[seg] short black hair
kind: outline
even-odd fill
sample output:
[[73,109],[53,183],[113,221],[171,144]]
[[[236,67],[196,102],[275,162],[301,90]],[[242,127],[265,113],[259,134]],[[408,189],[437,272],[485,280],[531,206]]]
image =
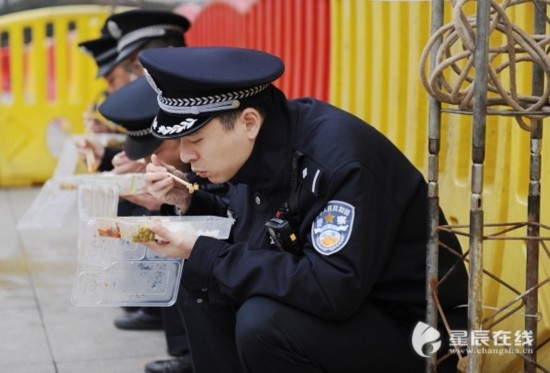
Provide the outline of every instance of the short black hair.
[[223,127],[227,130],[231,130],[234,128],[235,122],[237,118],[244,110],[248,108],[252,108],[258,111],[263,118],[265,118],[266,110],[265,105],[261,103],[256,104],[258,105],[248,107],[231,110],[221,113],[215,117],[221,122]]

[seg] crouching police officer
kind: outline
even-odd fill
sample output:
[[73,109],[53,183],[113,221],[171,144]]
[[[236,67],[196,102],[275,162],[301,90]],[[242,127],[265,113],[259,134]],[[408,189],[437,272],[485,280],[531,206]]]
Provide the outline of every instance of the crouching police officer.
[[[196,174],[215,183],[232,182],[228,204],[199,191],[193,193],[173,181],[162,164],[154,160],[147,167],[146,179],[149,193],[174,206],[174,214],[230,214],[235,220],[230,241],[189,234],[174,234],[159,225],[152,229],[164,240],[147,245],[163,255],[186,259],[179,295],[196,373],[229,372],[422,372],[426,361],[413,350],[411,339],[414,326],[426,316],[427,186],[422,175],[389,140],[361,119],[319,100],[308,98],[289,100],[271,83],[283,74],[284,64],[279,58],[259,51],[235,48],[187,48],[143,50],[139,56],[150,84],[157,93],[160,110],[152,126],[153,135],[161,139],[180,139],[180,157]],[[465,329],[466,309],[458,306],[467,304],[467,276],[461,261],[440,288],[439,300],[452,329]],[[455,254],[440,250],[440,273],[444,274],[457,262]],[[460,245],[452,233],[440,236],[441,242],[460,254]],[[445,359],[438,371],[456,371],[456,359]]]

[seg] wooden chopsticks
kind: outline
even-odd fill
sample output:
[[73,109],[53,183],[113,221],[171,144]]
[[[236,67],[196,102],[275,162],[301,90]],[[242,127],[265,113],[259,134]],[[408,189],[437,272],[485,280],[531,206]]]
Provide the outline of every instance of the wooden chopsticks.
[[199,187],[197,183],[192,184],[189,182],[171,173],[168,173],[168,175],[174,179],[174,180],[183,185],[187,188],[190,194],[199,189]]
[[[183,185],[187,188],[190,194],[199,189],[199,185],[196,183],[191,184],[191,183],[175,175],[168,171],[167,171],[169,176],[173,178],[174,180]],[[160,159],[159,158],[160,163],[166,168],[170,167],[170,165]]]
[[88,148],[87,150],[86,148],[86,164],[88,172],[92,173],[96,171],[97,170],[96,159],[93,149]]

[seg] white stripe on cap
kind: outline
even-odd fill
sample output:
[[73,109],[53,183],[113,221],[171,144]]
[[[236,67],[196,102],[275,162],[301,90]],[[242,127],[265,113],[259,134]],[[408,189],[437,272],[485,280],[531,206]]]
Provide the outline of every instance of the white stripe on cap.
[[150,26],[135,30],[123,36],[118,40],[117,49],[119,52],[132,43],[144,38],[157,37],[163,36],[169,31],[179,32],[183,35],[185,30],[181,27],[168,24],[163,24],[157,25]]
[[100,61],[102,61],[113,57],[116,56],[117,51],[115,50],[117,49],[113,47],[113,48],[95,57],[95,60]]
[[137,137],[145,136],[151,134],[152,132],[151,128],[147,128],[145,129],[138,130],[132,131],[128,130],[126,131],[126,135]]
[[256,95],[263,91],[270,86],[270,82],[250,88],[223,94],[200,97],[188,98],[170,98],[162,96],[162,91],[157,89],[157,100],[160,108],[167,113],[176,114],[188,114],[197,115],[204,113],[234,109],[239,108],[241,99]]

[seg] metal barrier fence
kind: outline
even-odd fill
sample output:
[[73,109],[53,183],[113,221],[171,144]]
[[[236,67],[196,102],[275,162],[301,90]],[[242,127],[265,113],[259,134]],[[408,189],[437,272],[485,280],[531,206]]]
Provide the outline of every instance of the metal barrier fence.
[[[304,57],[319,47],[319,39],[311,38],[312,49],[296,51],[292,49],[304,44],[288,40],[294,36],[301,38],[300,27],[295,25],[281,31],[285,21],[278,18],[286,15],[301,14],[302,9],[308,9],[308,19],[315,19],[316,5],[330,12],[329,37],[328,93],[329,101],[360,116],[384,133],[428,176],[428,94],[424,91],[419,78],[421,54],[430,36],[431,1],[371,1],[355,0],[323,2],[301,1],[292,2],[280,1],[273,17],[250,26],[251,17],[273,8],[275,0],[261,0],[246,2],[236,1],[214,1],[200,11],[193,25],[197,39],[189,38],[196,44],[228,43],[240,46],[250,46],[250,33],[260,40],[268,40],[276,35],[277,44],[285,46],[285,60],[295,61],[298,57],[309,62],[299,66],[300,75],[290,78],[300,82],[304,72],[316,68],[317,59]],[[489,116],[486,125],[489,140],[486,145],[484,203],[486,208],[484,221],[497,223],[526,220],[526,211],[529,183],[529,134],[517,126],[511,117]],[[470,116],[444,112],[441,121],[441,149],[439,171],[440,202],[451,222],[458,225],[468,223],[471,173],[471,147],[472,129]],[[515,299],[525,288],[525,241],[494,241],[486,242],[483,258],[485,268],[507,284],[488,278],[484,283],[481,308],[486,316]],[[500,372],[522,369],[523,360],[513,353],[500,354],[484,354],[482,370]],[[539,333],[546,336],[550,329],[550,287],[544,286],[539,289]],[[520,307],[512,316],[494,326],[504,332],[524,331],[524,309]],[[528,29],[532,27],[533,8],[517,7],[510,16],[514,22]],[[546,344],[538,353],[538,361],[543,366],[550,366],[550,349]],[[524,72],[518,79],[518,89],[529,92],[531,85],[530,74]],[[541,279],[550,276],[550,260],[541,256]],[[257,47],[278,53],[271,42]],[[461,236],[462,246],[468,250],[468,238]],[[548,220],[550,214],[543,208],[541,220]],[[543,174],[542,184],[549,182],[550,174]],[[542,207],[548,204],[548,196],[542,195]],[[448,21],[450,3],[446,3],[446,18]],[[544,142],[542,152],[550,145]],[[296,67],[288,66],[289,74]],[[290,97],[301,92],[291,91]],[[303,4],[313,4],[312,9]]]
[[110,13],[111,8],[106,6],[64,6],[25,11],[0,17],[0,80],[0,186],[30,185],[43,182],[51,177],[63,144],[69,134],[82,132],[82,114],[105,83],[94,79],[96,68],[92,60],[77,48],[80,41],[97,37],[104,20]]

